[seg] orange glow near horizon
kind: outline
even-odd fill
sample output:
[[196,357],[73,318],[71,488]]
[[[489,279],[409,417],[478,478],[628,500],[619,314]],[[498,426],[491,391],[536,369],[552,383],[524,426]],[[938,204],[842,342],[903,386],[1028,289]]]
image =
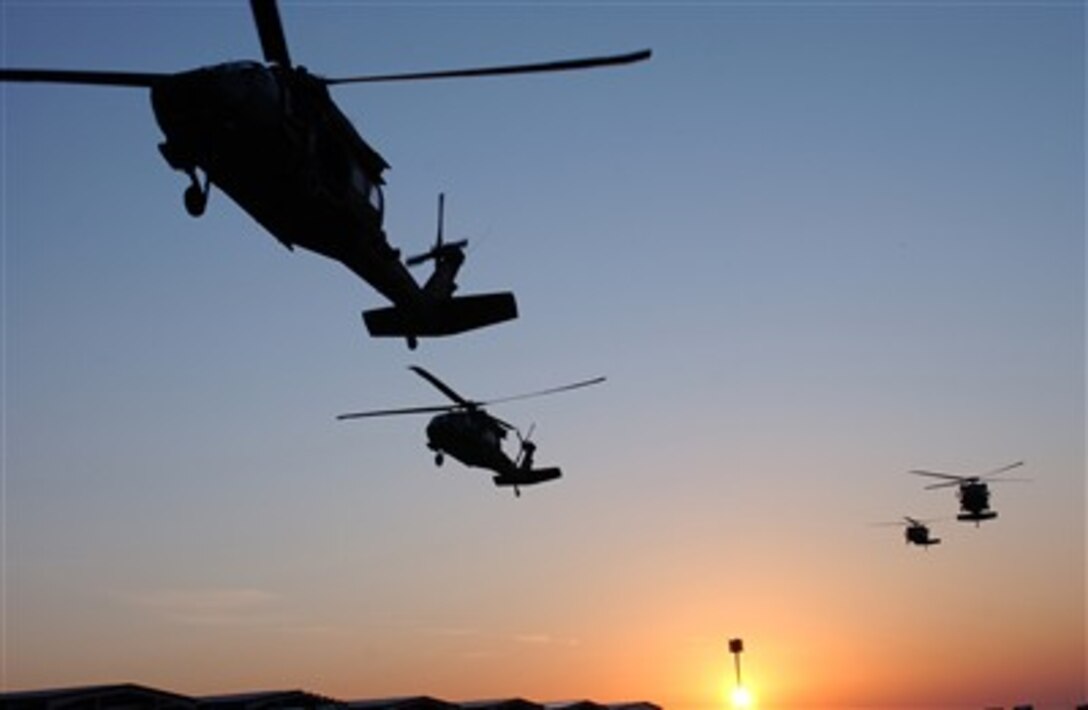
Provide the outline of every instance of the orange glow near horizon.
[[732,707],[743,710],[754,706],[754,696],[748,688],[738,685],[732,691],[730,697]]

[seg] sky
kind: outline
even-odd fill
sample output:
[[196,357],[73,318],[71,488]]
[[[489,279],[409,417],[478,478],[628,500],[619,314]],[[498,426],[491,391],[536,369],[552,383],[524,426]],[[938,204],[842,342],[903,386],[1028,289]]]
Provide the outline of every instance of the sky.
[[[344,699],[425,693],[455,701],[515,695],[534,699],[653,700],[671,710],[723,709],[734,681],[728,638],[744,638],[743,675],[760,708],[1068,706],[1088,700],[1085,511],[1085,5],[1081,2],[282,2],[281,13],[293,59],[328,76],[524,62],[653,48],[648,64],[560,75],[338,87],[333,98],[387,162],[386,231],[406,254],[432,242],[438,192],[446,192],[446,236],[471,239],[460,292],[515,291],[519,320],[408,350],[402,341],[368,339],[358,313],[384,301],[338,263],[282,247],[220,191],[199,220],[181,208],[186,177],[165,165],[146,91],[116,88],[8,85],[0,88],[0,261],[2,265],[2,499],[0,685],[9,690],[130,681],[192,695],[296,687]],[[0,1],[0,66],[170,71],[261,55],[245,2]],[[406,367],[422,364],[469,398],[489,399],[602,375],[606,384],[553,397],[495,405],[493,413],[535,433],[540,464],[562,465],[565,478],[514,495],[452,460],[438,470],[425,446],[425,417],[336,422],[341,411],[442,403],[442,397]],[[911,468],[978,474],[1022,459],[1021,481],[992,486],[997,519],[977,527],[956,521],[955,489],[929,491]],[[938,547],[907,547],[893,522],[907,515],[931,520]]]

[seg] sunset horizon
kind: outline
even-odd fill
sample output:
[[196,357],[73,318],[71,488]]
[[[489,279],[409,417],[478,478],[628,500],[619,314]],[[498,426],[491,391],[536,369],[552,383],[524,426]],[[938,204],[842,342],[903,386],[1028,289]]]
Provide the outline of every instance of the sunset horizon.
[[131,683],[189,697],[290,688],[342,700],[422,695],[454,702],[494,698],[656,703],[664,710],[1073,708],[1088,702],[1085,404],[1085,4],[1082,0],[994,1],[452,2],[0,0],[0,692]]

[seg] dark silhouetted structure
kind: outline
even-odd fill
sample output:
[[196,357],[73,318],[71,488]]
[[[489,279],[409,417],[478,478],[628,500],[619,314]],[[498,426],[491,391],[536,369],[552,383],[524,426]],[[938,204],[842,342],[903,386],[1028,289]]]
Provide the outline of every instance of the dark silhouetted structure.
[[349,710],[459,710],[459,705],[429,696],[421,695],[419,696],[408,696],[387,698],[348,701],[347,706]]
[[577,701],[546,703],[545,710],[609,710],[609,706],[604,705],[586,700],[581,700]]
[[0,708],[7,710],[111,710],[115,709],[134,710],[195,710],[198,704],[196,699],[174,693],[129,683],[124,684],[23,691],[0,694]]
[[198,710],[340,710],[346,706],[346,702],[301,690],[290,690],[288,691],[263,691],[200,697],[197,701]]
[[653,703],[642,701],[633,702],[611,703],[606,706],[611,710],[662,710],[661,707]]
[[543,704],[519,697],[478,701],[452,702],[424,695],[345,701],[302,690],[264,691],[193,697],[130,683],[0,693],[0,707],[4,710],[662,710],[658,705],[646,702],[603,704],[582,700]]
[[508,698],[470,701],[466,701],[459,704],[462,710],[544,710],[544,705],[519,697]]

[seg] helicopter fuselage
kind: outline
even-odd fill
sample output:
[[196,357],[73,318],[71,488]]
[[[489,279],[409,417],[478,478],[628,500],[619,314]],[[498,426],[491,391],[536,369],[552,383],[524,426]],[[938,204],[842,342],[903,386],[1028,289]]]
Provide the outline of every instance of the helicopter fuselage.
[[904,536],[907,543],[925,547],[941,543],[940,539],[931,537],[928,526],[917,524],[911,524],[905,527]]
[[[172,75],[152,86],[151,99],[156,118],[165,138],[160,150],[171,166],[188,174],[197,186],[196,171],[200,171],[289,249],[299,246],[341,262],[398,306],[420,306],[423,294],[381,229],[383,218],[382,171],[389,166],[379,154],[364,141],[331,100],[326,87],[301,68],[287,69],[246,61],[221,64]],[[189,210],[199,215],[203,204]]]
[[997,512],[990,509],[990,491],[986,482],[975,480],[965,480],[959,486],[959,496],[961,511],[957,516],[958,521],[973,522],[977,525],[984,521],[993,519],[997,517]]
[[431,419],[426,428],[428,447],[438,455],[446,453],[467,466],[487,469],[500,474],[510,474],[517,470],[517,464],[502,450],[502,443],[506,436],[506,430],[491,416],[479,410],[456,410],[437,415]]

